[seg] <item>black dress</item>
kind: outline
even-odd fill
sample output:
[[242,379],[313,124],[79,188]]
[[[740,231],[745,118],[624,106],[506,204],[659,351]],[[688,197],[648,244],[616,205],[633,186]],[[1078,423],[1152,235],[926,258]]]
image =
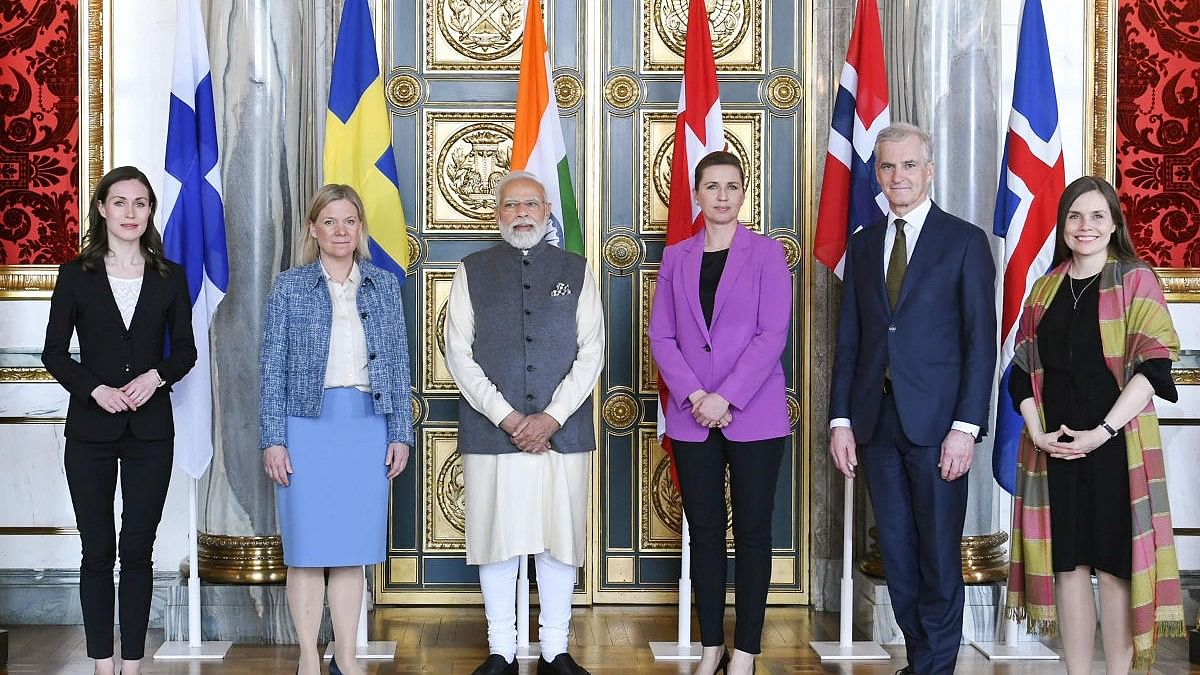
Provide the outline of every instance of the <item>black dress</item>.
[[[1047,474],[1051,517],[1052,565],[1054,572],[1069,572],[1082,565],[1128,580],[1131,575],[1132,532],[1126,450],[1123,429],[1113,438],[1080,459],[1068,460],[1048,457]],[[1120,388],[1104,361],[1098,319],[1099,275],[1082,279],[1065,278],[1037,327],[1037,347],[1044,371],[1042,399],[1046,430],[1057,429],[1061,424],[1078,431],[1097,428],[1120,395]],[[1170,372],[1170,360],[1165,358],[1146,361],[1136,370],[1148,379],[1159,397],[1173,401],[1178,397]],[[1024,370],[1014,367],[1008,388],[1015,406],[1032,395],[1031,378]]]

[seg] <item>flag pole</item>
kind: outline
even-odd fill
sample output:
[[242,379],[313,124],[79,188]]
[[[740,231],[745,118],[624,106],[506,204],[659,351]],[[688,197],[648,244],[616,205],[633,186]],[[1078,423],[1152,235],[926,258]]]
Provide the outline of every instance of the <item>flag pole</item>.
[[188,572],[187,593],[188,639],[184,641],[168,641],[163,643],[153,656],[154,660],[223,660],[232,645],[232,640],[203,641],[201,588],[198,570],[198,479],[188,475],[188,499],[189,515],[188,538]]
[[822,641],[810,643],[813,650],[818,654],[822,661],[856,660],[889,660],[892,656],[875,641],[852,641],[853,595],[853,503],[854,479],[848,476],[845,479],[843,513],[843,553],[840,595],[839,638],[837,642]]
[[678,582],[677,617],[677,638],[676,642],[654,641],[649,643],[650,649],[656,661],[699,661],[704,650],[700,642],[692,642],[690,636],[691,614],[691,588],[692,584],[690,574],[690,529],[685,514],[681,522],[681,570]]

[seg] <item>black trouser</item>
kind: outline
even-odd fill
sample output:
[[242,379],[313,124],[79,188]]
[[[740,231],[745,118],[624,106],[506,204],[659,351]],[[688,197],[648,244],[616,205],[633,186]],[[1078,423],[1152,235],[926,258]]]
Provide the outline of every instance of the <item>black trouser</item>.
[[704,646],[724,645],[723,622],[727,576],[726,540],[725,467],[729,467],[735,552],[735,597],[736,601],[735,648],[751,654],[759,653],[766,601],[771,573],[771,525],[776,487],[784,446],[784,438],[745,442],[728,441],[719,430],[711,430],[703,443],[671,440],[679,476],[682,498],[691,536],[692,574],[702,642]]
[[101,659],[113,657],[113,636],[114,599],[113,572],[118,549],[114,520],[114,498],[119,464],[123,503],[119,549],[120,558],[119,617],[123,660],[135,660],[143,658],[153,584],[152,551],[168,488],[173,461],[173,441],[169,439],[145,441],[127,434],[113,442],[94,442],[66,439],[65,469],[82,544],[82,558],[80,572],[80,595],[86,635],[88,658]]

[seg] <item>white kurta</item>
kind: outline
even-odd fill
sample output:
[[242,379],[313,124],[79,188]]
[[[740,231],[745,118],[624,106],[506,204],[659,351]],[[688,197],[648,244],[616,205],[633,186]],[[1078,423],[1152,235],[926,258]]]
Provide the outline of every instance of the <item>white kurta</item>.
[[[583,565],[592,452],[562,454],[550,451],[537,455],[520,452],[497,454],[464,454],[463,459],[467,511],[466,524],[467,558],[468,564],[487,564],[506,560],[514,556],[549,551],[554,558],[566,564]],[[445,361],[466,402],[497,425],[514,410],[472,357],[475,328],[466,270],[460,263],[451,286],[445,329]],[[545,412],[562,424],[590,397],[603,366],[604,339],[603,312],[598,289],[589,270],[585,276],[576,311],[577,355],[570,371],[555,390]]]

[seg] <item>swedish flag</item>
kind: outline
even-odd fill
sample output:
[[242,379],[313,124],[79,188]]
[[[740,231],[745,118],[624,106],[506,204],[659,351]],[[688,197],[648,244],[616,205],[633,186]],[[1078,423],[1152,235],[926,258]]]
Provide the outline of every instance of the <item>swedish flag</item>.
[[405,218],[399,194],[397,169],[391,141],[390,116],[385,102],[368,0],[345,0],[336,44],[331,76],[323,160],[325,182],[348,184],[358,192],[364,203],[366,220],[371,236],[370,248],[373,263],[396,274],[403,283],[408,260],[408,248]]

